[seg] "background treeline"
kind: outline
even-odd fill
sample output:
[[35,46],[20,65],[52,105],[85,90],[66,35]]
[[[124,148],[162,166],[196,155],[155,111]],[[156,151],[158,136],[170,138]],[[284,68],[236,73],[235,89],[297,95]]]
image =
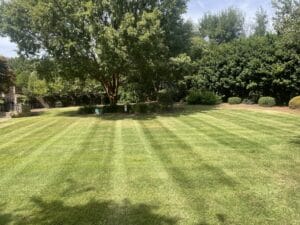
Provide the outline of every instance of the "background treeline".
[[[140,11],[125,13],[132,5],[124,5],[125,12],[107,14],[112,7],[124,7],[113,4],[96,9],[104,13],[101,21],[88,21],[92,24],[90,29],[97,29],[104,32],[98,40],[82,42],[77,37],[88,38],[94,30],[84,31],[88,34],[69,34],[70,30],[57,24],[52,24],[50,20],[38,26],[33,22],[46,16],[47,10],[33,15],[32,21],[25,21],[30,37],[23,33],[18,18],[24,18],[27,13],[17,15],[14,21],[6,19],[14,13],[13,3],[19,3],[16,7],[30,7],[21,0],[15,0],[2,5],[2,20],[0,29],[4,35],[9,35],[19,44],[21,57],[8,61],[15,72],[18,90],[32,100],[36,99],[52,106],[56,104],[69,105],[76,105],[124,102],[135,102],[156,101],[162,91],[170,93],[174,101],[184,100],[193,92],[213,92],[226,101],[230,97],[240,97],[247,103],[256,103],[261,96],[270,96],[276,99],[277,104],[287,104],[291,98],[300,94],[300,4],[298,0],[273,0],[275,15],[272,19],[273,28],[270,24],[271,20],[263,9],[259,8],[250,30],[245,29],[245,17],[239,9],[230,8],[215,14],[206,13],[197,25],[183,20],[181,16],[186,10],[186,1],[173,0],[163,1],[151,1],[148,6],[136,5],[132,8],[140,6]],[[39,40],[41,36],[53,35],[51,25],[63,36],[50,41],[46,38]],[[99,48],[94,59],[86,57],[88,50]],[[80,21],[81,15],[76,15],[74,29],[81,26]],[[32,4],[30,9],[36,10],[46,6]],[[77,7],[61,0],[72,11]],[[97,6],[89,6],[88,10],[95,10]],[[93,46],[94,42],[98,42],[100,46]],[[69,20],[63,14],[61,19]],[[45,48],[40,52],[41,44]],[[42,56],[43,51],[49,53]],[[28,43],[22,43],[25,38]],[[14,24],[14,31],[10,28]]]

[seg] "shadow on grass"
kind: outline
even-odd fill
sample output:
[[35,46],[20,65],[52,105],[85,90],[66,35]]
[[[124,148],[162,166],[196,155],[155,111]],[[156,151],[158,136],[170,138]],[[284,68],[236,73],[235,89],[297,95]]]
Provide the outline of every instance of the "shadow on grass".
[[2,212],[2,211],[0,207],[0,223],[1,225],[5,225],[9,224],[12,220],[12,216],[11,214],[3,213]]
[[297,137],[292,137],[290,141],[290,143],[296,145],[300,147],[300,136],[295,136]]
[[178,220],[177,218],[173,218],[157,214],[154,211],[158,209],[157,207],[144,204],[132,204],[129,200],[125,200],[121,203],[117,203],[113,201],[100,201],[92,200],[85,204],[72,206],[66,204],[60,200],[48,202],[40,198],[36,197],[31,200],[37,208],[37,211],[29,217],[19,219],[15,224],[20,225],[57,225],[61,224],[66,225],[110,225],[173,225],[177,224]]
[[105,114],[101,116],[91,115],[87,115],[79,114],[74,108],[68,109],[63,110],[56,113],[57,116],[68,117],[73,117],[88,118],[92,117],[101,119],[106,120],[114,120],[112,121],[125,119],[142,120],[149,120],[154,119],[159,116],[160,117],[176,117],[180,116],[193,114],[198,113],[205,113],[209,111],[216,110],[218,106],[200,106],[176,105],[173,110],[169,112],[159,113],[136,114],[129,114],[115,113]]

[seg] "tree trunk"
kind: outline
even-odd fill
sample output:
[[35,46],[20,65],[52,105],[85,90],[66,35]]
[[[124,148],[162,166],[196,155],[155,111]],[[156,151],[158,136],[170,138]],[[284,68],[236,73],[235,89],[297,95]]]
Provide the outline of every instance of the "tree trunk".
[[43,97],[36,97],[36,98],[44,108],[50,108],[48,103],[46,103]]
[[119,82],[119,76],[117,75],[113,75],[112,80],[113,81],[106,81],[102,82],[105,89],[106,93],[108,96],[110,103],[111,106],[115,106],[118,102],[118,98]]

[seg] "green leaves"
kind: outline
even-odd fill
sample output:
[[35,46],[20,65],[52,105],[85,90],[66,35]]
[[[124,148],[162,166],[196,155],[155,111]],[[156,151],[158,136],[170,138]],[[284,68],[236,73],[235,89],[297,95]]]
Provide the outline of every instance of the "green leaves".
[[241,12],[234,8],[230,8],[225,10],[218,14],[205,14],[203,18],[199,24],[199,30],[202,37],[204,38],[208,37],[210,40],[219,44],[229,42],[237,38],[241,37],[244,32],[243,28],[244,24],[244,18]]
[[0,95],[2,91],[3,92],[7,92],[10,86],[11,86],[14,84],[15,78],[14,74],[11,70],[7,60],[4,57],[0,56]]

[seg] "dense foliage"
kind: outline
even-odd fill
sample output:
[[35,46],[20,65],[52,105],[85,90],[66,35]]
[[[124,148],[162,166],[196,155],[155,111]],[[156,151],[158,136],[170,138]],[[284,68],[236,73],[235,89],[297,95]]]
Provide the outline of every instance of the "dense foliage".
[[0,95],[2,91],[3,92],[7,92],[9,88],[14,82],[14,78],[15,78],[13,73],[10,68],[8,62],[4,57],[0,56]]
[[18,44],[21,54],[28,56],[44,55],[53,58],[60,67],[59,71],[62,75],[93,79],[101,83],[112,105],[116,104],[118,100],[119,88],[129,79],[141,80],[148,85],[152,83],[154,89],[158,90],[164,80],[164,76],[168,74],[165,66],[170,56],[174,56],[185,49],[185,45],[188,41],[189,26],[182,21],[181,16],[186,7],[186,0],[167,0],[161,1],[157,0],[145,1],[117,1],[113,0],[99,1],[90,0],[86,1],[52,0],[47,1],[41,0],[13,0],[7,2],[3,0],[1,8],[1,33],[10,36],[12,40]]
[[220,103],[220,99],[217,95],[210,91],[200,90],[191,90],[186,99],[187,103],[193,105],[201,104],[206,105],[215,105],[219,103]]
[[287,49],[283,50],[281,44],[281,39],[275,35],[269,35],[265,36],[253,36],[249,38],[244,38],[233,41],[229,43],[218,45],[211,45],[208,53],[197,61],[198,72],[193,78],[198,86],[212,90],[225,97],[238,96],[245,98],[250,98],[256,102],[260,96],[272,96],[278,99],[278,103],[288,103],[291,97],[297,95],[300,91],[300,87],[299,54],[294,54],[292,50]]

